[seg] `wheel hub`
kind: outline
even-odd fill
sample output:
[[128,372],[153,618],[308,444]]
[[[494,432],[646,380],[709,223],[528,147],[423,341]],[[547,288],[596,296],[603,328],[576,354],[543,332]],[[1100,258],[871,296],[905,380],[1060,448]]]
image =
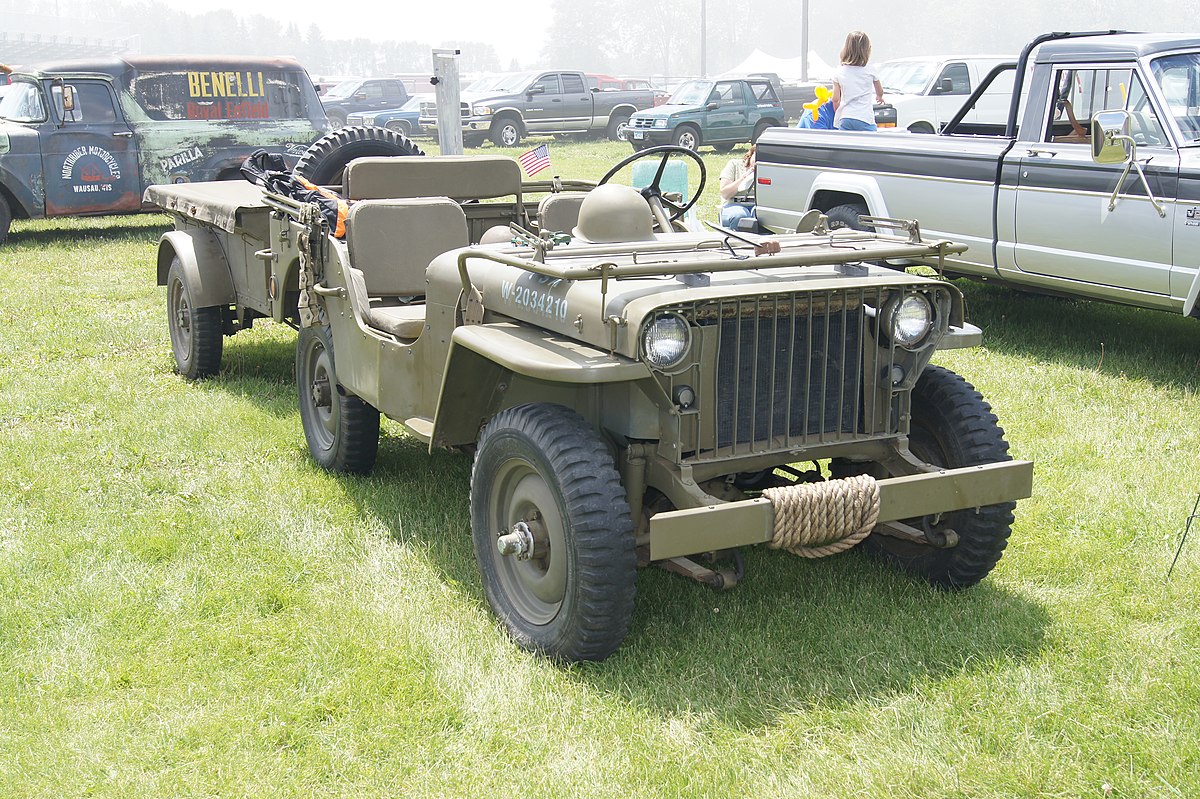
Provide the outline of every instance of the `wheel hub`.
[[311,387],[311,394],[315,407],[326,408],[331,407],[332,401],[332,395],[330,383],[327,377],[323,376],[313,380]]

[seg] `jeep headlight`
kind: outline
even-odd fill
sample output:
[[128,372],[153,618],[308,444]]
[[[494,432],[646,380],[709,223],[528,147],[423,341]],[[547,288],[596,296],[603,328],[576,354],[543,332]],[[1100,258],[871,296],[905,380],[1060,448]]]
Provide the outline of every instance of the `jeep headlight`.
[[472,114],[476,116],[489,116],[493,114],[493,108],[485,105],[477,105],[472,108]]
[[690,346],[691,335],[689,326],[683,318],[674,313],[659,313],[643,326],[641,337],[641,347],[644,358],[654,368],[661,371],[668,370],[680,364],[687,354]]
[[653,127],[657,129],[666,129],[668,121],[666,118],[656,118],[653,123]]
[[884,308],[881,320],[885,334],[898,346],[907,349],[915,349],[923,343],[933,326],[933,308],[928,298],[922,293],[905,293],[887,303]]

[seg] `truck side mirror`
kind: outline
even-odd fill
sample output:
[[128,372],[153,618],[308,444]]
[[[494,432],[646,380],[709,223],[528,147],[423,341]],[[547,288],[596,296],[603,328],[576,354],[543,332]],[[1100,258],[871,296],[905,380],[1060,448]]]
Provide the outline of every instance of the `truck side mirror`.
[[534,85],[536,86],[531,86],[526,89],[526,95],[530,97],[536,95],[545,94],[545,87],[538,85]]
[[935,93],[942,94],[952,94],[954,89],[952,78],[942,78],[937,85]]
[[1091,122],[1091,144],[1093,161],[1098,164],[1123,163],[1132,157],[1133,138],[1130,136],[1131,120],[1129,113],[1123,109],[1097,112]]
[[71,85],[63,85],[61,91],[62,107],[65,112],[74,112],[76,108],[75,95],[75,88]]
[[705,105],[705,109],[711,111],[719,109],[719,104],[715,101],[711,101]]

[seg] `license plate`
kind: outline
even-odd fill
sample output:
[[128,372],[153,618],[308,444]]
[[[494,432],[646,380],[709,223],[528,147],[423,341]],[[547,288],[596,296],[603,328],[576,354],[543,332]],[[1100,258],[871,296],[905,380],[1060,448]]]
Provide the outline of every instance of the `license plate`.
[[632,139],[639,140],[643,139],[644,133],[640,130],[633,130],[632,133]]

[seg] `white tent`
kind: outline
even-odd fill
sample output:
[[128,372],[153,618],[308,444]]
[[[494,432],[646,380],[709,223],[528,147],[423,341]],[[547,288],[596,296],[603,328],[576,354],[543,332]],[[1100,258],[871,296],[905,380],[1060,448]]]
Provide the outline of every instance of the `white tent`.
[[[766,53],[757,48],[741,63],[716,77],[729,77],[746,75],[752,73],[776,73],[783,82],[793,82],[801,80],[803,59],[799,56],[792,58],[780,58]],[[808,79],[817,81],[830,79],[834,71],[816,52],[810,50],[808,57]]]

